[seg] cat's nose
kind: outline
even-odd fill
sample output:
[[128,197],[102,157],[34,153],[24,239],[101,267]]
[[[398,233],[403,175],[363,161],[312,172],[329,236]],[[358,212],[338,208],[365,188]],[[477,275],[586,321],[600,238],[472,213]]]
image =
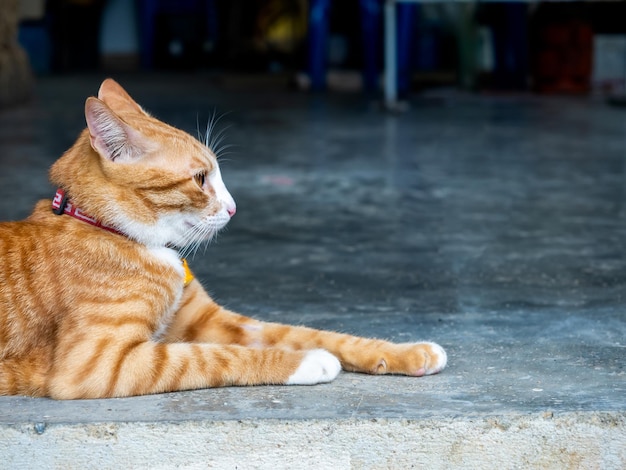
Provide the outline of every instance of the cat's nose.
[[233,205],[233,206],[227,208],[227,211],[229,215],[231,218],[235,215],[236,211],[236,206]]

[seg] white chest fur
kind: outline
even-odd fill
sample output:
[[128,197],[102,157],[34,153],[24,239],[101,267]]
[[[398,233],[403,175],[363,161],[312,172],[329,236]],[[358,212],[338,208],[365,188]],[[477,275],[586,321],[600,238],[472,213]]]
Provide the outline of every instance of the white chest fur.
[[178,309],[183,292],[184,287],[182,282],[185,276],[185,271],[182,263],[176,251],[172,249],[164,247],[150,248],[151,254],[155,256],[160,261],[165,263],[175,269],[180,276],[181,280],[180,284],[180,288],[175,291],[175,299],[170,305],[169,309],[162,315],[158,326],[153,335],[152,339],[156,341],[160,340],[166,331],[174,315]]

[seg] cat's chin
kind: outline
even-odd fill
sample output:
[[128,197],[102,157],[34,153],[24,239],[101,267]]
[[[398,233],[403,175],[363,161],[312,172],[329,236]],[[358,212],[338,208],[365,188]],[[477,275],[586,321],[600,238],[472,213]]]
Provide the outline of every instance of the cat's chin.
[[129,224],[124,232],[131,238],[149,247],[171,247],[181,252],[194,253],[200,246],[209,242],[228,224],[230,217],[227,213],[220,213],[201,219],[190,217],[188,214],[182,218],[180,214],[161,216],[156,224],[148,226],[135,224]]
[[219,225],[212,224],[208,225],[203,223],[194,225],[185,232],[182,236],[173,238],[173,240],[168,243],[167,246],[174,247],[179,252],[180,256],[184,258],[195,253],[199,248],[211,242],[222,228],[226,225],[226,223]]

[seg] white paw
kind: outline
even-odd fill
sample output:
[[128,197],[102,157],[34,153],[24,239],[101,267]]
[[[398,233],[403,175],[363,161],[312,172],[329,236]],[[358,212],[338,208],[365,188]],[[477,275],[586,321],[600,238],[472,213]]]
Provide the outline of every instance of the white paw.
[[336,378],[341,369],[341,365],[338,359],[330,353],[321,349],[308,351],[298,368],[289,378],[286,383],[288,385],[308,385],[329,382]]
[[447,355],[444,349],[439,345],[435,343],[431,342],[427,342],[426,344],[430,345],[434,353],[438,356],[438,360],[433,362],[425,371],[425,375],[429,375],[438,373],[444,369],[447,363]]

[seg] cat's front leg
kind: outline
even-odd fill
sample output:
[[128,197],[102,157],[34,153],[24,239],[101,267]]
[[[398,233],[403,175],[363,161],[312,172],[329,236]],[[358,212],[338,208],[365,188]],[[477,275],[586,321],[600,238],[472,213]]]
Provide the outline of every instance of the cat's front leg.
[[[327,331],[267,323],[263,325],[264,335],[274,347],[289,347],[294,349],[323,348],[338,357],[344,370],[374,374],[397,374],[417,377],[436,374],[442,371],[447,363],[447,354],[441,346],[432,342],[408,343],[394,343],[382,340],[359,337]],[[283,337],[277,344],[271,339],[277,336]]]
[[338,359],[330,353],[322,349],[316,349],[307,352],[295,372],[290,376],[286,382],[287,385],[311,385],[329,382],[335,379],[341,370],[341,365]]
[[58,399],[99,398],[121,397],[235,385],[259,385],[263,384],[308,385],[332,381],[339,373],[342,367],[336,357],[324,350],[292,351],[276,348],[257,349],[233,345],[185,343],[163,343],[136,339],[141,335],[136,327],[133,336],[126,335],[133,328],[119,328],[114,339],[106,336],[98,338],[96,332],[82,340],[63,342],[57,349],[56,361],[49,375],[43,394]]
[[414,376],[430,375],[440,372],[446,366],[447,356],[443,348],[432,342],[398,344],[376,339],[363,338],[332,332],[259,321],[228,311],[214,302],[206,293],[198,283],[194,282],[187,289],[181,307],[167,333],[166,341],[208,342],[226,344],[236,344],[259,348],[280,348],[296,350],[324,349],[340,359],[341,365],[345,370],[363,372],[373,374],[400,374]]
[[[346,351],[342,354],[346,359],[345,369],[376,374],[399,374],[419,377],[439,373],[444,369],[447,363],[447,354],[441,346],[432,342],[410,343],[392,343],[385,341],[364,339],[356,343],[354,349],[349,346],[345,347]],[[363,340],[365,344],[357,344]]]

